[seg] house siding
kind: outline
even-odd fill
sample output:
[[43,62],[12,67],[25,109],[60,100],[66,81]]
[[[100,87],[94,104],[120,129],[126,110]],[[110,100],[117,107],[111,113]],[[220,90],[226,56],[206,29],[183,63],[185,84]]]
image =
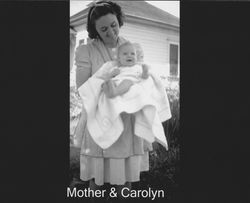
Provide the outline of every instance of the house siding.
[[150,28],[151,27],[136,24],[128,23],[121,28],[120,34],[127,39],[133,42],[135,42],[139,43],[142,47],[144,51],[144,56],[146,61],[163,63],[167,63],[167,56],[166,52],[168,51],[167,48],[167,38],[165,34],[158,31],[158,30]]

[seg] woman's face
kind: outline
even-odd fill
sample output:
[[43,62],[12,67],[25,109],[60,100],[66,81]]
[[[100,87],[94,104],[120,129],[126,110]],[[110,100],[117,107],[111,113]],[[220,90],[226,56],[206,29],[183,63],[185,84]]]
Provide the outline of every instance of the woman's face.
[[114,14],[107,14],[107,15],[100,17],[98,20],[97,19],[95,24],[97,33],[98,33],[101,38],[106,45],[114,46],[116,45],[119,33],[119,24],[117,18]]

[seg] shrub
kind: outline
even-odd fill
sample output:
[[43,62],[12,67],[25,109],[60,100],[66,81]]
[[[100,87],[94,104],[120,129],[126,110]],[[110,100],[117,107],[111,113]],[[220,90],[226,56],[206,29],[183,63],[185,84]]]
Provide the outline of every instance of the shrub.
[[80,97],[77,91],[75,86],[71,86],[70,89],[70,144],[73,144],[74,134],[75,128],[77,124],[81,114],[82,106],[82,102]]

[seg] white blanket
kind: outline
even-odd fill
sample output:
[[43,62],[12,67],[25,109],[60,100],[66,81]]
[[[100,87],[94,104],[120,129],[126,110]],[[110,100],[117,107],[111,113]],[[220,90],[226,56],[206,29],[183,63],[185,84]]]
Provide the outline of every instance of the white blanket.
[[150,142],[158,141],[160,143],[168,150],[168,146],[162,123],[160,123],[171,118],[171,114],[169,102],[167,96],[166,91],[161,82],[154,74],[150,74],[149,78],[133,85],[128,92],[121,96],[118,96],[114,98],[107,98],[102,90],[101,85],[103,84],[104,80],[93,76],[86,81],[78,90],[83,100],[83,103],[87,113],[87,127],[91,136],[98,146],[104,149],[108,148],[114,143],[115,143],[123,131],[123,123],[120,116],[122,112],[130,113],[135,115],[134,134]]

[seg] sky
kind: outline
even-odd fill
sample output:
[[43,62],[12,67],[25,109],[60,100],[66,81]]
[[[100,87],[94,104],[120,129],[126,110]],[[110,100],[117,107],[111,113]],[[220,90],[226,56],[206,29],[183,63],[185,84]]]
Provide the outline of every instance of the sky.
[[[179,18],[179,1],[145,1],[169,13]],[[91,1],[79,0],[70,0],[70,16],[71,16],[84,9],[88,3],[92,2]]]

